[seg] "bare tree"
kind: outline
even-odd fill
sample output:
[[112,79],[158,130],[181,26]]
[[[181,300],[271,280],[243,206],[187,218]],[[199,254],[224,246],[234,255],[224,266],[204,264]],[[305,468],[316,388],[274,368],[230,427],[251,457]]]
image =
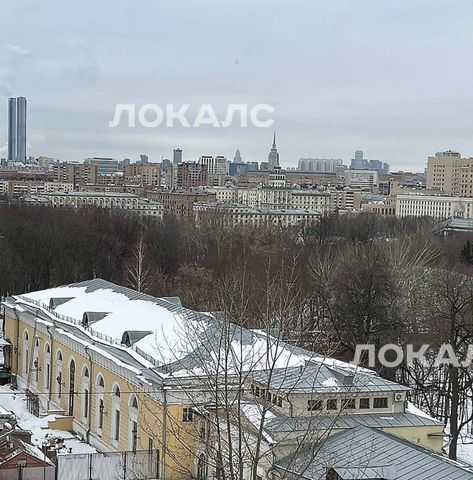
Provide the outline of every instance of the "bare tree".
[[146,261],[146,251],[143,234],[141,234],[138,242],[133,250],[133,257],[127,269],[128,277],[128,285],[139,292],[146,292],[149,288],[151,279],[150,276],[150,271]]

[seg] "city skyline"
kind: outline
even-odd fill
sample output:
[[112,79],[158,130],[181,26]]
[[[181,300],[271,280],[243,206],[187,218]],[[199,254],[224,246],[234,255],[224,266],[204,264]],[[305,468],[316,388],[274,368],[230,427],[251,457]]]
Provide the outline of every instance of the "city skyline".
[[[300,157],[351,158],[354,150],[363,149],[368,157],[390,163],[395,170],[420,170],[431,153],[452,148],[470,155],[473,149],[469,124],[464,121],[472,107],[470,64],[463,60],[471,56],[473,44],[468,27],[473,14],[473,4],[460,0],[453,9],[444,1],[363,2],[363,8],[353,2],[258,2],[189,2],[184,10],[179,2],[149,2],[139,10],[130,0],[117,0],[113,10],[89,1],[79,5],[69,1],[46,3],[35,0],[5,3],[0,21],[0,118],[6,118],[6,98],[23,95],[29,99],[29,151],[33,156],[46,155],[67,160],[78,160],[92,156],[132,157],[146,151],[153,160],[172,155],[172,150],[180,145],[189,158],[197,158],[209,150],[231,156],[238,145],[247,161],[265,161],[273,129],[277,130],[281,164],[295,167]],[[108,128],[117,104],[181,105],[191,103],[194,117],[201,104],[211,104],[222,120],[229,104],[270,104],[274,109],[274,125],[267,129],[233,126],[229,128]],[[7,129],[4,120],[0,125],[1,156],[6,156]],[[14,23],[20,17],[25,27],[19,32]],[[284,17],[285,28],[276,28]]]

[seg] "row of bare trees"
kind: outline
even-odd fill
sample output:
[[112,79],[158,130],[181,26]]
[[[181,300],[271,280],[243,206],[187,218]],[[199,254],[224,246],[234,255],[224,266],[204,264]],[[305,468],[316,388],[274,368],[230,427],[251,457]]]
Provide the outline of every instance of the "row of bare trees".
[[[451,343],[456,353],[463,355],[471,339],[472,299],[470,245],[464,237],[441,238],[432,233],[432,222],[427,219],[385,219],[371,215],[352,217],[330,216],[307,228],[293,229],[240,227],[224,228],[212,220],[201,226],[166,215],[162,222],[97,209],[59,210],[37,207],[2,204],[0,208],[0,293],[4,296],[99,277],[155,295],[179,296],[185,306],[200,311],[223,311],[232,323],[269,332],[278,329],[285,341],[351,361],[358,344],[432,344],[432,359],[442,343]],[[395,370],[378,365],[380,372],[389,378],[399,378],[414,389],[414,399],[429,412],[448,423],[451,433],[450,456],[456,459],[456,445],[462,429],[471,423],[472,385],[469,369],[452,367],[440,370],[434,365],[407,365]]]

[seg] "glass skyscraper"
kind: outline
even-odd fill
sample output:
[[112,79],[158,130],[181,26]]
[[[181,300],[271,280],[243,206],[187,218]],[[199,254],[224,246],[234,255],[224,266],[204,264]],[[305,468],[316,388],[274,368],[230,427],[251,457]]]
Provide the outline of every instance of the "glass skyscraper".
[[8,160],[24,162],[26,161],[26,144],[27,106],[27,99],[24,97],[19,97],[15,98],[10,98],[8,106]]

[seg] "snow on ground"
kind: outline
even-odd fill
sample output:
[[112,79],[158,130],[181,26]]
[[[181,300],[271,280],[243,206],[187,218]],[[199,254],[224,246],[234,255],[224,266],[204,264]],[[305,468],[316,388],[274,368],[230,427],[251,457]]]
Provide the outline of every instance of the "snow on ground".
[[18,424],[21,428],[32,432],[32,441],[33,445],[40,446],[45,442],[46,436],[51,436],[64,439],[64,453],[68,453],[71,448],[73,453],[95,453],[96,449],[79,439],[69,432],[61,430],[48,429],[48,421],[54,420],[56,416],[50,415],[45,417],[39,418],[28,412],[26,404],[26,396],[22,393],[15,390],[11,390],[8,385],[0,387],[0,407],[12,412],[16,415]]

